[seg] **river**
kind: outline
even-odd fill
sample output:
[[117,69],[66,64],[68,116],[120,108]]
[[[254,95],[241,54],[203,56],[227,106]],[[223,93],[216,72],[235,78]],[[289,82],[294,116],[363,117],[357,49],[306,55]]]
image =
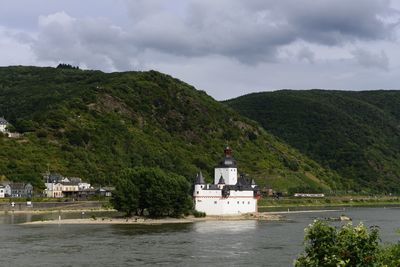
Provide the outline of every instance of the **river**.
[[[0,215],[0,234],[2,242],[0,252],[0,266],[151,266],[155,265],[186,266],[292,266],[293,261],[303,248],[302,244],[305,227],[318,217],[336,217],[343,214],[353,218],[353,223],[363,222],[367,226],[378,225],[380,229],[380,234],[383,241],[397,242],[399,238],[395,231],[400,227],[400,208],[396,207],[384,208],[348,208],[344,211],[339,211],[286,214],[286,221],[269,222],[265,221],[209,221],[184,224],[149,226],[139,225],[19,225],[19,223],[27,221],[58,217],[58,214],[14,214]],[[79,213],[62,214],[63,217],[82,217]],[[91,216],[90,212],[83,216]]]

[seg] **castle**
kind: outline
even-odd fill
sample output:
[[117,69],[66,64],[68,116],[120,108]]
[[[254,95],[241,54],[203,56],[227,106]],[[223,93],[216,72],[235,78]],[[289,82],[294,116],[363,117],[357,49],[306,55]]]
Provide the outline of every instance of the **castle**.
[[204,212],[208,215],[230,215],[257,212],[257,203],[259,196],[259,190],[253,179],[250,181],[242,175],[238,176],[236,162],[232,156],[232,151],[228,146],[224,150],[225,157],[214,170],[214,184],[206,184],[203,176],[201,172],[197,174],[194,187],[193,197],[195,210]]

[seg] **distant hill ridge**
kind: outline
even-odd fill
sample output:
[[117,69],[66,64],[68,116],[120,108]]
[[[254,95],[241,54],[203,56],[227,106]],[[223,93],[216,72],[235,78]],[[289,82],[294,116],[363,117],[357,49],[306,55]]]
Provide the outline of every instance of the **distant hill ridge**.
[[289,90],[283,90],[272,92],[256,93],[243,96],[224,102],[243,115],[258,122],[268,131],[299,150],[325,167],[335,171],[343,177],[345,187],[359,191],[363,190],[373,192],[381,191],[392,192],[400,192],[400,91],[348,91],[314,90],[299,91]]
[[40,186],[41,174],[49,168],[64,175],[80,177],[94,184],[114,184],[123,169],[138,166],[158,167],[185,176],[190,182],[199,170],[203,171],[207,179],[211,180],[213,167],[221,159],[223,147],[228,144],[233,148],[239,171],[255,178],[258,184],[279,190],[320,192],[340,189],[342,183],[338,174],[322,167],[286,144],[279,141],[256,123],[242,116],[204,93],[177,79],[155,71],[108,73],[67,68],[47,68],[16,66],[0,68],[0,112],[14,126],[14,130],[25,134],[21,138],[13,139],[0,136],[0,174],[11,180],[28,181]]

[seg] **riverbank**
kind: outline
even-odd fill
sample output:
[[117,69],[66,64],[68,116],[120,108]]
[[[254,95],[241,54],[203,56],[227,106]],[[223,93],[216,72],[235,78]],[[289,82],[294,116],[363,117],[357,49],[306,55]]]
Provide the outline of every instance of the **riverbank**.
[[33,209],[29,210],[12,210],[0,211],[0,214],[8,215],[9,214],[63,214],[74,213],[101,212],[117,212],[117,211],[113,209],[96,208],[92,208],[90,209],[43,209],[37,210]]
[[360,207],[369,206],[373,207],[388,206],[400,206],[400,198],[397,196],[327,196],[322,198],[307,198],[285,197],[279,199],[271,198],[262,198],[259,200],[258,207],[262,209],[274,208],[282,208],[305,207]]
[[101,210],[110,207],[109,201],[74,201],[62,202],[54,201],[52,202],[48,201],[44,202],[26,201],[25,202],[21,201],[17,202],[17,201],[8,202],[2,201],[0,204],[0,212],[18,212],[45,211],[73,210],[77,211],[82,210]]
[[173,224],[190,223],[204,221],[229,221],[252,220],[275,221],[280,221],[285,219],[283,215],[277,213],[261,212],[259,213],[238,215],[226,216],[208,216],[200,218],[195,218],[194,216],[190,216],[182,218],[162,218],[156,219],[144,217],[133,217],[129,218],[113,217],[86,218],[66,219],[62,219],[62,215],[59,216],[59,219],[53,220],[45,220],[29,222],[22,223],[22,225],[38,225],[61,224],[125,224],[148,225]]
[[218,216],[209,216],[198,218],[193,217],[195,216],[190,216],[182,218],[162,218],[156,219],[144,217],[133,217],[129,218],[115,217],[84,218],[66,219],[62,219],[62,215],[60,215],[58,220],[45,220],[21,223],[24,225],[47,225],[58,224],[56,225],[65,224],[122,224],[145,225],[177,224],[186,223],[191,223],[205,221],[235,221],[248,220],[271,221],[283,221],[287,218],[283,215],[287,214],[306,213],[316,213],[337,211],[341,210],[331,210],[309,210],[295,211],[261,212],[249,214]]

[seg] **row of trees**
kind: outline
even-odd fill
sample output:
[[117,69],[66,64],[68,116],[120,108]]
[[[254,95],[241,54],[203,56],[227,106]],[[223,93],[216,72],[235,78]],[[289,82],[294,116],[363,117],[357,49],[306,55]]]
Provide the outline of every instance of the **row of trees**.
[[126,169],[122,174],[118,182],[112,199],[112,203],[115,208],[120,211],[126,212],[127,216],[135,215],[143,215],[146,213],[152,217],[169,216],[178,217],[188,212],[192,207],[192,201],[189,195],[190,186],[184,177],[168,172],[166,172],[158,168],[152,168],[139,167],[132,169]]
[[400,266],[400,243],[389,245],[380,245],[379,240],[379,235],[377,227],[372,227],[369,231],[362,223],[355,227],[350,224],[346,224],[339,229],[329,225],[325,222],[318,220],[306,228],[305,243],[305,251],[295,262],[295,267],[309,267],[332,266],[332,267],[349,266],[371,267],[376,266],[383,267]]

